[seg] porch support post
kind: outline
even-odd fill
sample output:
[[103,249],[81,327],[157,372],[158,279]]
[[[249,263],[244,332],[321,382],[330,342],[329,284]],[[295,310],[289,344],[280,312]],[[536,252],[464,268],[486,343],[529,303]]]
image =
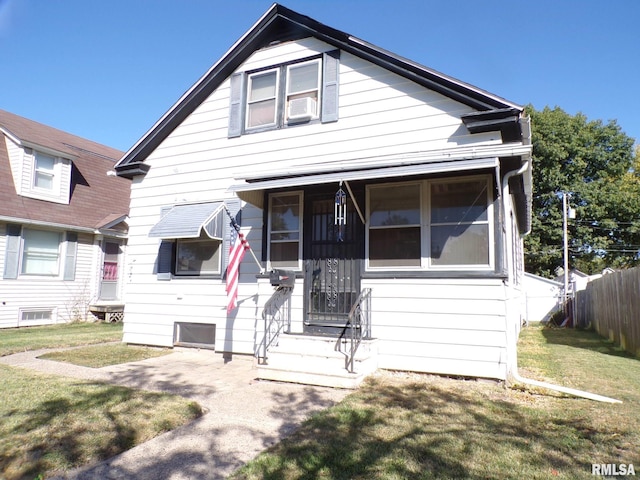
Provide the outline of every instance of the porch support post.
[[363,214],[351,189],[349,184],[348,181],[344,181],[344,183],[346,187],[353,202],[355,208],[363,224],[366,224],[366,222]]

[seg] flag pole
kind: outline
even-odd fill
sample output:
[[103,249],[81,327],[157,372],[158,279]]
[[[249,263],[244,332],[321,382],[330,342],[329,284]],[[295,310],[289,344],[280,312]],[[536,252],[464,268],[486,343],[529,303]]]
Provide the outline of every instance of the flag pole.
[[[239,235],[241,236],[240,227],[234,219],[226,205],[227,204],[223,204],[224,209],[228,216],[234,229],[236,230]],[[246,244],[248,247],[248,249],[259,268],[261,274],[265,272],[265,270],[256,256],[250,245],[247,240]]]

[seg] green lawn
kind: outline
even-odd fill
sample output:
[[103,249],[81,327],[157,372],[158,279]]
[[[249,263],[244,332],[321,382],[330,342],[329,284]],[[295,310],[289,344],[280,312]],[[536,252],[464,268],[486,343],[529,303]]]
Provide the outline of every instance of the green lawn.
[[[103,460],[195,419],[202,414],[201,407],[196,403],[178,396],[137,390],[95,382],[43,374],[0,364],[0,479],[7,480],[45,478],[72,468]],[[0,330],[0,352],[4,355],[17,351],[64,346],[73,346],[121,340],[122,324],[91,323],[17,329]],[[156,349],[143,349],[114,343],[107,345],[99,345],[73,350],[72,356],[61,359],[82,363],[95,354],[98,366],[104,364],[109,356],[109,365],[117,358],[122,361],[138,360],[164,351]]]
[[574,479],[592,479],[591,463],[633,464],[640,473],[640,361],[623,355],[607,341],[589,332],[531,327],[523,330],[519,346],[522,374],[624,400],[622,404],[606,404],[523,387],[508,389],[499,384],[480,381],[449,379],[429,375],[385,373],[376,376],[338,405],[313,417],[295,434],[262,454],[234,475],[235,479],[402,479],[410,478],[533,479],[561,478]]
[[6,355],[23,351],[45,348],[68,347],[102,343],[122,340],[123,323],[97,323],[74,323],[49,326],[0,329],[0,356]]

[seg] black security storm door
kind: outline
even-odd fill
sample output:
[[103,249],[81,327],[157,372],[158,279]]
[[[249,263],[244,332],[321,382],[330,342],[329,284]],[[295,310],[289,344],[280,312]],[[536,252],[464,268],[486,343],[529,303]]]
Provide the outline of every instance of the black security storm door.
[[338,335],[343,332],[351,307],[359,295],[364,246],[364,228],[351,199],[347,195],[345,221],[336,221],[335,190],[320,194],[305,195],[304,238],[305,300],[304,332],[311,334]]

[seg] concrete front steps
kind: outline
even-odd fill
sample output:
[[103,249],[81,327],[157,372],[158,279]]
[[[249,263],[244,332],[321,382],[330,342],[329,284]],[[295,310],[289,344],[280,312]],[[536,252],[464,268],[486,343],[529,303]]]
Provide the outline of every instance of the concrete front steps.
[[350,389],[356,389],[365,377],[377,370],[377,339],[362,341],[355,355],[354,368],[355,373],[348,372],[346,365],[347,352],[350,348],[350,342],[331,337],[287,334],[280,334],[277,346],[272,346],[267,355],[266,364],[261,358],[258,363],[257,370],[259,379]]

